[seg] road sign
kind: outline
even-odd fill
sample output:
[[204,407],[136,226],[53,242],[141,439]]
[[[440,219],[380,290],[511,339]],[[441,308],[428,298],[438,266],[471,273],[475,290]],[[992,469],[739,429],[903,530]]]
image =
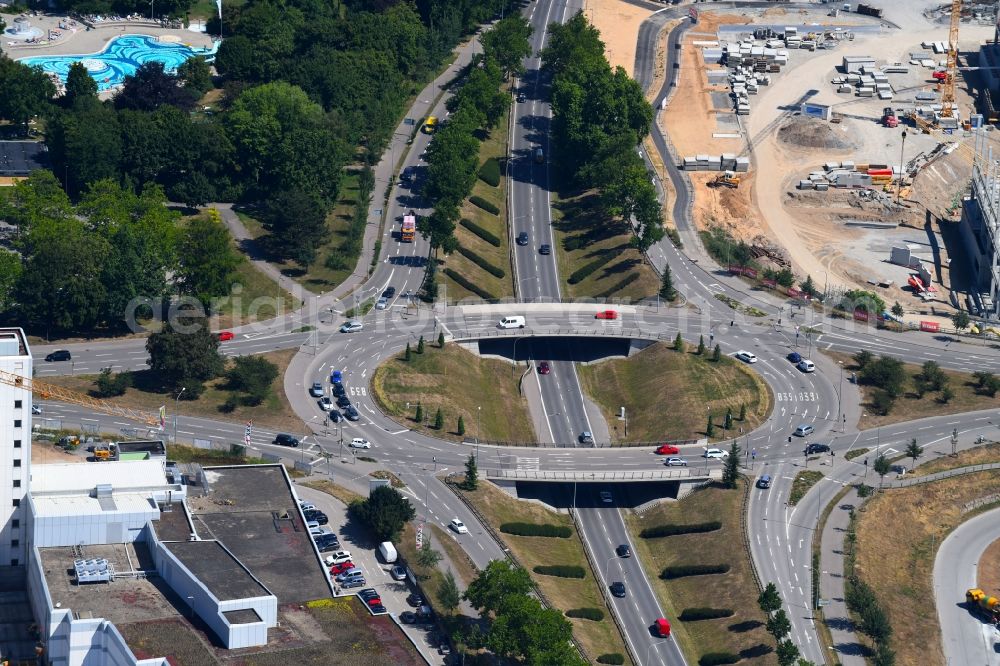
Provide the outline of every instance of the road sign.
[[422,549],[423,541],[423,532],[424,524],[421,522],[417,529],[416,534],[416,546],[418,550]]

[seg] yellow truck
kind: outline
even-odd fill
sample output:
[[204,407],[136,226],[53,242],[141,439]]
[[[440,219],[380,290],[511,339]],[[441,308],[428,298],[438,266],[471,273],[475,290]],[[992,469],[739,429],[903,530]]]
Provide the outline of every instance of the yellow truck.
[[424,133],[428,134],[432,134],[436,130],[438,123],[438,119],[434,116],[430,116],[426,118],[422,129]]
[[995,625],[1000,625],[1000,599],[987,595],[982,589],[974,588],[966,591],[966,600],[968,609],[979,616]]

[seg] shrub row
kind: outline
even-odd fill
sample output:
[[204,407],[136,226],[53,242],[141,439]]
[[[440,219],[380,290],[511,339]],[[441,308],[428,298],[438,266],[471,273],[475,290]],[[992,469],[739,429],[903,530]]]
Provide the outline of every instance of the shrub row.
[[466,218],[462,218],[460,222],[461,225],[488,243],[496,247],[501,247],[501,239],[493,233],[472,221]]
[[457,272],[450,268],[446,268],[442,271],[454,281],[461,286],[487,300],[497,300],[496,296],[474,284]]
[[708,653],[702,656],[699,660],[699,666],[715,666],[729,664],[734,664],[740,661],[740,657],[736,654],[724,652],[717,653]]
[[568,251],[573,251],[587,247],[590,243],[585,235],[577,235],[575,236],[567,236],[563,241],[563,247]]
[[495,187],[499,185],[501,177],[501,172],[498,160],[494,157],[491,157],[483,163],[478,172],[478,177],[490,186]]
[[620,653],[606,653],[608,654],[603,654],[597,657],[597,663],[602,664],[607,664],[615,666],[619,666],[625,663],[625,657]]
[[469,249],[462,246],[458,246],[457,250],[462,255],[488,272],[498,278],[505,278],[505,271],[489,262],[488,260]]
[[637,272],[633,272],[605,291],[598,294],[597,298],[608,298],[621,291],[627,286],[633,282],[639,279],[639,275]]
[[551,524],[540,524],[517,522],[505,523],[500,525],[500,531],[506,533],[519,536],[548,537],[569,538],[572,534],[571,527]]
[[571,274],[568,279],[569,284],[576,284],[582,281],[597,270],[609,262],[615,257],[616,253],[609,251],[604,251],[598,258],[586,264]]
[[679,616],[680,621],[695,621],[730,617],[734,615],[735,611],[731,609],[699,607],[687,608],[683,610]]
[[686,524],[672,524],[660,525],[649,528],[643,529],[639,535],[643,538],[654,538],[686,534],[710,532],[720,530],[722,525],[720,521],[711,521],[707,522]]
[[849,576],[846,582],[845,589],[845,603],[850,610],[859,616],[859,627],[862,632],[868,635],[878,644],[888,646],[892,633],[892,629],[887,612],[879,601],[873,589],[867,584],[855,576]]
[[498,206],[487,200],[477,195],[474,195],[469,198],[470,203],[492,214],[497,215],[500,211]]
[[534,572],[539,574],[558,577],[583,579],[585,576],[585,571],[583,567],[572,565],[538,565],[533,568]]
[[727,573],[730,569],[730,565],[726,564],[715,564],[711,565],[682,565],[667,567],[662,570],[660,577],[663,579],[674,579],[683,577]]
[[596,621],[601,621],[604,617],[604,613],[601,609],[595,608],[580,608],[576,609],[571,609],[566,611],[565,614],[567,617],[580,618]]

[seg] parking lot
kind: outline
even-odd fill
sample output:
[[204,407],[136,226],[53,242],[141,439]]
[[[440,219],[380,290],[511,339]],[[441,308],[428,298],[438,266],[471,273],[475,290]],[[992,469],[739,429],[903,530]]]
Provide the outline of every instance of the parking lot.
[[[330,522],[325,526],[338,535],[341,549],[351,552],[352,562],[364,572],[366,585],[345,590],[334,584],[337,595],[351,595],[367,589],[375,589],[388,613],[397,621],[405,613],[413,613],[419,609],[408,602],[408,597],[417,590],[409,580],[395,581],[390,574],[392,565],[381,562],[377,554],[378,544],[370,541],[364,531],[348,522],[346,505],[330,495],[298,484],[296,490],[300,499],[314,504],[317,509],[327,514]],[[398,622],[404,631],[411,639],[423,655],[431,664],[444,664],[447,657],[440,652],[440,635],[434,622],[408,623]],[[323,553],[324,559],[333,552]]]

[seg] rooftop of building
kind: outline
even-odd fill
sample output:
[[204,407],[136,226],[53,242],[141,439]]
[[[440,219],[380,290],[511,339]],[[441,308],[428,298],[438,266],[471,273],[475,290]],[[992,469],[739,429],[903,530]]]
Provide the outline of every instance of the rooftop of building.
[[166,547],[204,584],[215,597],[221,601],[255,598],[269,596],[270,592],[255,579],[219,542],[212,540],[202,541],[182,541],[166,543]]
[[155,511],[156,506],[147,493],[123,492],[107,496],[93,496],[81,494],[65,495],[31,495],[37,517],[82,517],[90,515],[99,515],[109,512],[118,512],[140,514]]
[[218,539],[282,603],[297,603],[330,597],[331,592],[328,581],[316,556],[312,541],[298,511],[289,481],[281,465],[259,465],[253,466],[218,467],[205,468],[204,473],[209,492],[206,497],[189,497],[187,501],[199,536]]
[[6,141],[0,141],[0,176],[27,176],[34,170],[46,167],[48,162],[46,146],[41,142],[35,141]]
[[119,454],[145,452],[153,456],[165,457],[166,453],[165,443],[161,440],[143,440],[139,441],[120,441],[116,443]]
[[[27,357],[30,355],[25,334],[22,328],[9,328],[5,327],[0,329],[0,357]],[[5,143],[0,140],[0,144]]]
[[144,460],[140,461],[110,461],[90,463],[85,465],[74,463],[58,463],[37,465],[32,468],[30,489],[34,496],[54,494],[68,494],[89,493],[99,485],[111,485],[115,492],[132,490],[164,488],[169,485],[164,470],[163,462],[159,460]]
[[177,502],[170,504],[160,504],[161,513],[159,519],[153,523],[153,527],[159,540],[164,542],[173,541],[185,541],[190,538],[192,530],[185,512],[183,503]]

